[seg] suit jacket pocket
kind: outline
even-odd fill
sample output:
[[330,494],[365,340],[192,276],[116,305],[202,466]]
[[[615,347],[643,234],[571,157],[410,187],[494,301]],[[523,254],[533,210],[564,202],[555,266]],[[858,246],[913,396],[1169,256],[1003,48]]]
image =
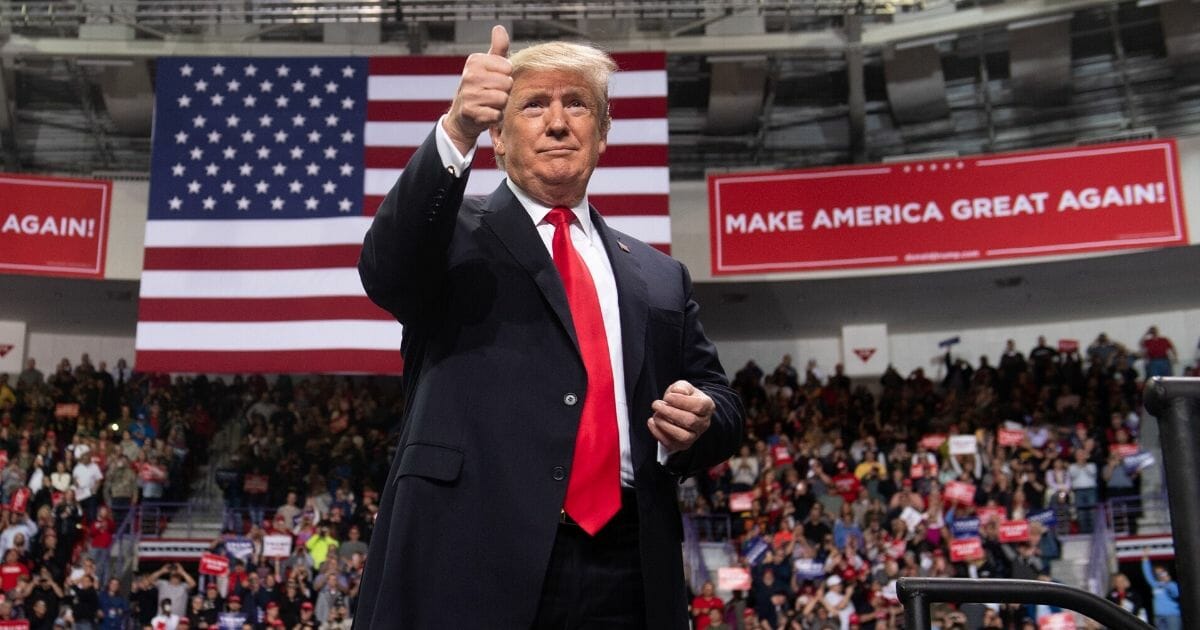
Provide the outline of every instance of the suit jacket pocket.
[[451,483],[457,480],[461,472],[463,461],[463,452],[456,448],[444,445],[425,443],[410,443],[403,450],[397,473],[397,479],[407,476],[416,476],[443,483]]

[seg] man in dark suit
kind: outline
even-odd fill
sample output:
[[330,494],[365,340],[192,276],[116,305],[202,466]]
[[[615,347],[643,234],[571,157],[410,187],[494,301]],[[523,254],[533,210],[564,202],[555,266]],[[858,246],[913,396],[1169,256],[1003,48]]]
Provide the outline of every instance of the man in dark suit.
[[[742,409],[699,322],[686,268],[645,244],[608,227],[586,200],[586,185],[604,147],[609,124],[607,85],[615,64],[595,48],[558,42],[526,48],[508,59],[508,33],[496,26],[489,52],[469,57],[453,106],[414,155],[380,209],[365,240],[359,266],[366,293],[403,323],[407,411],[370,547],[355,619],[356,628],[557,628],[686,628],[688,623],[681,557],[682,528],[675,491],[678,481],[729,458],[741,439]],[[476,140],[486,130],[508,179],[486,198],[463,198]]]

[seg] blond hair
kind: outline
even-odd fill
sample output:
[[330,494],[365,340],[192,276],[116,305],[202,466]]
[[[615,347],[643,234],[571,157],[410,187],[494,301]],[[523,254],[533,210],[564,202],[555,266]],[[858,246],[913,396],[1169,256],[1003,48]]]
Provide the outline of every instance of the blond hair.
[[[617,65],[607,53],[593,46],[561,41],[555,41],[530,46],[511,55],[512,77],[516,79],[525,72],[547,72],[558,71],[578,74],[584,81],[596,102],[599,121],[598,129],[602,135],[607,133],[611,124],[608,90],[610,76],[618,69]],[[503,156],[495,155],[499,168],[504,169]]]

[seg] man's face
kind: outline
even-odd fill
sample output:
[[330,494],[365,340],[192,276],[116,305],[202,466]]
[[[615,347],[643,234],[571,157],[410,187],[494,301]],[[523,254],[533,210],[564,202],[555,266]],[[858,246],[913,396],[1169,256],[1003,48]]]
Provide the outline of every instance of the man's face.
[[[599,111],[600,105],[581,77],[575,73],[558,71],[541,72],[528,70],[516,78],[503,114],[503,125],[491,130],[495,152],[504,157],[506,173],[519,187],[541,201],[553,203],[574,203],[582,196],[599,156],[606,148],[606,134],[600,129],[607,112]],[[562,199],[563,192],[571,194],[573,199]]]

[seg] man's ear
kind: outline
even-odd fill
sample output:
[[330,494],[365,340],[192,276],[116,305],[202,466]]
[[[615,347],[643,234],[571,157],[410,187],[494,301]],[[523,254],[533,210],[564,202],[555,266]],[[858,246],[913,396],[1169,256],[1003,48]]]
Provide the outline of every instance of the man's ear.
[[488,130],[492,142],[494,153],[503,157],[506,153],[503,142],[501,138],[501,127],[498,125],[492,125]]

